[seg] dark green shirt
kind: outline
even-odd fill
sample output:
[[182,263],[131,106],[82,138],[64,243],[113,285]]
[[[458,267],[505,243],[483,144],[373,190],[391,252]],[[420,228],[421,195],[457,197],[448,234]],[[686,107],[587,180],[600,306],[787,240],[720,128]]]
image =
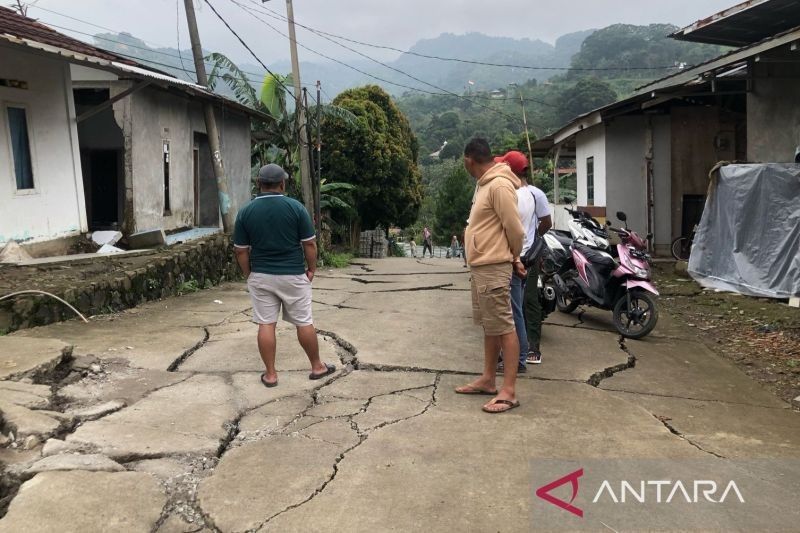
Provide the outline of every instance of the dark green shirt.
[[236,219],[233,240],[235,247],[251,247],[250,262],[252,272],[277,275],[296,275],[305,273],[305,259],[302,242],[315,238],[315,230],[309,214],[301,203],[278,193],[262,193],[239,211]]

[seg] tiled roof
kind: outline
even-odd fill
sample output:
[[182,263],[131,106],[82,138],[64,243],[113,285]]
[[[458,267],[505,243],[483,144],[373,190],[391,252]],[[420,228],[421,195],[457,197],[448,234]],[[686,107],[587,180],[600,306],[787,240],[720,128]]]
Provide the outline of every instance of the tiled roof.
[[128,59],[98,48],[58,32],[33,19],[21,15],[11,9],[4,7],[0,7],[0,35],[10,35],[22,39],[26,39],[46,44],[90,56],[132,65],[138,64]]

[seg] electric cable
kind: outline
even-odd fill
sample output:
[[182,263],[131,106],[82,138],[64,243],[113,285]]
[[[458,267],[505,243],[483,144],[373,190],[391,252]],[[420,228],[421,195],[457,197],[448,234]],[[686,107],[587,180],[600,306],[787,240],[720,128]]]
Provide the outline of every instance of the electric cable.
[[[441,93],[435,93],[406,85],[390,81],[368,73],[325,55],[304,45],[295,39],[294,41],[296,45],[341,64],[375,79],[412,90],[432,94],[444,94],[471,102],[473,104],[491,111],[513,121],[520,121],[520,119],[504,112],[486,105],[471,100],[467,97],[457,94],[425,81],[421,79],[355,50],[340,43],[337,43],[331,39],[328,40],[360,55],[367,59],[394,71],[407,76],[414,80],[438,90]],[[287,38],[291,41],[291,37],[286,35],[271,24],[252,12],[256,11],[241,4],[236,0],[229,0],[234,4],[238,6],[275,31]],[[203,0],[208,3],[209,0]]]
[[[365,42],[316,29],[299,23],[295,19],[294,24],[321,36],[322,35],[373,48],[382,49],[424,58],[436,60],[505,68],[515,68],[533,70],[564,71],[610,71],[633,70],[667,70],[677,68],[673,66],[637,67],[547,67],[497,63],[424,54],[388,46]],[[247,0],[257,6],[262,12],[269,11],[276,18],[285,21],[289,21],[285,16],[261,4],[257,4],[255,0]]]

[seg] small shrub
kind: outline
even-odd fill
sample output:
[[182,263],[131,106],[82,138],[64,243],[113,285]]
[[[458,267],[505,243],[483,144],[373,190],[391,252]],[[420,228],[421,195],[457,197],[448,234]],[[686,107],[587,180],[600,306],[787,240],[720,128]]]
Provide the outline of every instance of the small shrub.
[[389,252],[391,256],[396,257],[406,257],[405,250],[401,244],[397,242],[393,242],[390,244],[390,248]]
[[197,281],[193,279],[184,282],[179,285],[177,289],[177,294],[182,295],[196,292],[200,290],[200,287]]

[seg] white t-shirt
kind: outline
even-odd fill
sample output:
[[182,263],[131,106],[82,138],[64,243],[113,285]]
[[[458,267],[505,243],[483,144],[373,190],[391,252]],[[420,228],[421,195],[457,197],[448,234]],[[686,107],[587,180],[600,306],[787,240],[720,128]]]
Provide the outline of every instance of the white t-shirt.
[[525,254],[535,240],[537,228],[541,219],[551,215],[550,207],[545,193],[536,187],[528,185],[517,190],[518,202],[518,208],[523,226],[526,232],[521,255]]

